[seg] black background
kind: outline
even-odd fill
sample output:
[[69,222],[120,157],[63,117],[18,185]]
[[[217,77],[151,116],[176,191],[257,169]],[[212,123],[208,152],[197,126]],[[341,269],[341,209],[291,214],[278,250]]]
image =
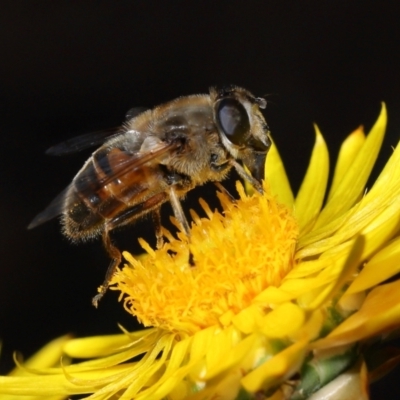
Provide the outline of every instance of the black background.
[[[335,160],[340,142],[361,123],[369,129],[379,113],[381,100],[386,101],[389,113],[389,127],[380,162],[381,167],[400,137],[400,96],[399,15],[395,2],[373,1],[216,1],[212,2],[174,1],[71,1],[2,1],[0,5],[0,124],[1,144],[0,227],[1,231],[0,304],[0,336],[3,342],[1,372],[6,372],[12,365],[11,354],[15,348],[27,356],[50,339],[70,331],[79,336],[118,332],[117,323],[121,323],[128,329],[135,329],[135,321],[121,309],[115,293],[108,293],[96,311],[89,301],[103,278],[108,261],[100,242],[73,245],[61,236],[57,220],[27,232],[26,226],[69,182],[91,152],[63,158],[48,157],[43,152],[50,146],[77,134],[120,124],[126,111],[133,106],[153,106],[181,95],[207,92],[209,85],[232,83],[244,86],[259,96],[266,95],[269,103],[265,114],[285,162],[295,191],[306,168],[314,137],[312,122],[318,123],[330,147],[331,161]],[[150,221],[145,221],[116,236],[121,248],[138,251],[137,237],[142,236],[154,242]],[[396,381],[396,371],[373,389],[373,398],[400,397],[400,388]],[[196,190],[185,204],[185,208],[196,207],[199,195],[213,201],[215,189],[209,187]]]

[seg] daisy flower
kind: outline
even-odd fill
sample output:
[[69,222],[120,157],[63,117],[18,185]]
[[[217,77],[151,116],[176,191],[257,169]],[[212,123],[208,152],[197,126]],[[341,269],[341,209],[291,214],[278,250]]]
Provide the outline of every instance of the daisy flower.
[[[21,395],[25,399],[64,399],[74,395],[93,400],[164,399],[172,400],[191,399],[342,399],[368,399],[368,383],[381,377],[399,361],[399,351],[383,347],[400,326],[400,280],[396,280],[400,267],[400,146],[395,149],[374,184],[366,189],[367,182],[381,147],[387,122],[386,109],[382,104],[381,113],[368,135],[360,128],[349,135],[341,147],[330,187],[328,188],[329,164],[328,150],[322,135],[316,126],[316,140],[307,171],[297,196],[293,196],[283,164],[275,145],[268,154],[263,196],[237,184],[239,199],[234,202],[223,193],[218,193],[223,211],[213,211],[201,200],[206,217],[202,218],[192,212],[191,242],[180,232],[177,238],[165,231],[166,242],[162,249],[154,250],[142,239],[141,243],[147,255],[138,259],[125,252],[126,265],[114,276],[112,289],[119,291],[123,307],[145,326],[144,330],[113,335],[76,339],[62,338],[51,343],[25,364],[20,363],[10,376],[0,378],[1,399],[14,399]],[[195,268],[189,265],[189,253],[194,260]]]

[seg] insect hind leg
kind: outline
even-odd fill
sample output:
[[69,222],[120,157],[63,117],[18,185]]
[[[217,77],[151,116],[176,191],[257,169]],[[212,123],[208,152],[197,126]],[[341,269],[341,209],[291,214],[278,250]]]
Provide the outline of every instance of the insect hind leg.
[[156,241],[156,245],[157,249],[161,249],[164,243],[164,240],[162,230],[161,218],[160,209],[154,209],[151,214],[155,229]]
[[161,222],[159,212],[159,208],[167,199],[167,195],[162,192],[151,197],[145,201],[134,206],[126,210],[114,218],[107,222],[102,237],[104,246],[111,259],[111,261],[106,273],[104,281],[100,288],[99,292],[92,300],[92,304],[97,308],[98,303],[106,292],[110,284],[110,282],[117,268],[120,264],[122,260],[122,254],[112,243],[110,236],[110,232],[119,226],[128,224],[136,220],[139,216],[144,214],[147,212],[152,212],[156,225],[157,246],[162,246],[162,241]]
[[103,283],[100,287],[99,293],[92,298],[92,304],[97,308],[99,302],[102,298],[108,289],[112,278],[117,268],[120,264],[122,259],[122,255],[120,251],[113,245],[110,236],[109,229],[106,229],[103,233],[102,237],[104,246],[105,246],[106,250],[111,258],[110,264],[106,272],[105,278]]
[[[127,210],[107,223],[102,236],[104,245],[111,259],[111,262],[107,270],[103,284],[100,287],[99,293],[92,298],[92,304],[96,307],[108,289],[112,278],[117,268],[120,264],[122,260],[122,253],[112,243],[110,236],[110,231],[119,226],[135,220],[138,216],[147,212],[151,212],[156,229],[157,247],[160,248],[163,242],[161,227],[161,221],[159,211],[159,207],[169,198],[175,217],[181,225],[184,232],[190,241],[190,227],[184,213],[177,194],[173,186],[168,188],[168,194],[164,192],[156,194],[145,201]],[[189,265],[194,266],[193,254],[189,253]]]

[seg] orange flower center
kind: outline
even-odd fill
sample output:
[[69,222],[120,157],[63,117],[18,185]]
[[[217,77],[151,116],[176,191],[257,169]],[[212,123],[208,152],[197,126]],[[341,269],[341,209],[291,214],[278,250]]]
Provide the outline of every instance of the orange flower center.
[[[191,231],[190,246],[183,235],[181,240],[168,235],[169,241],[160,250],[154,251],[143,241],[142,245],[149,254],[139,261],[127,253],[123,253],[129,264],[116,274],[113,281],[114,289],[122,292],[125,308],[134,315],[146,326],[153,326],[168,330],[191,333],[220,323],[220,318],[227,313],[236,314],[251,304],[253,298],[269,286],[279,286],[280,282],[292,268],[294,261],[294,254],[298,231],[297,223],[288,208],[276,202],[267,189],[264,195],[255,194],[249,198],[245,193],[242,186],[238,185],[240,199],[234,204],[227,198],[219,193],[223,209],[222,213],[217,211],[213,212],[202,202],[208,218],[195,217]],[[194,258],[194,267],[189,264],[189,250]]]

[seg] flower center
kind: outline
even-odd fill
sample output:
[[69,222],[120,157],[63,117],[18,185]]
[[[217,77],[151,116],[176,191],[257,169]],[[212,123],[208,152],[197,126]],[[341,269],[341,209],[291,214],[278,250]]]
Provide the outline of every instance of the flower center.
[[[276,202],[267,189],[264,195],[256,194],[250,197],[245,194],[242,186],[238,185],[240,199],[234,204],[227,198],[220,194],[223,212],[213,212],[202,202],[208,218],[194,217],[189,246],[184,237],[180,240],[168,235],[169,242],[161,249],[154,252],[146,243],[142,243],[149,254],[139,261],[128,254],[124,254],[129,263],[113,279],[114,289],[122,291],[125,308],[134,315],[146,326],[158,327],[171,331],[193,333],[201,329],[220,323],[220,318],[227,313],[236,314],[250,305],[255,296],[270,286],[278,286],[285,275],[292,269],[295,246],[298,235],[298,229],[295,219],[287,207]],[[189,265],[189,250],[194,261],[194,266]]]

